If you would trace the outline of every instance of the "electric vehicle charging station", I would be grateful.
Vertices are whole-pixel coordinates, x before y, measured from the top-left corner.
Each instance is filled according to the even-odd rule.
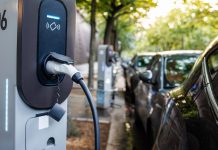
[[[112,84],[112,76],[113,70],[112,65],[113,61],[114,53],[112,46],[108,45],[100,45],[98,49],[98,69],[97,94],[97,107],[99,108],[103,108],[103,109],[107,108],[111,106],[112,96],[113,89]]]
[[[72,72],[72,61],[74,48],[75,30],[75,15],[76,11],[75,4],[75,0],[0,0],[0,49],[1,53],[0,58],[0,69],[1,67],[0,77],[0,150],[65,150],[66,145],[67,112],[67,99],[71,91],[72,85],[71,78],[63,74],[77,75],[75,80],[79,82],[82,78],[76,72]],[[95,131],[99,128],[95,123]],[[73,81],[74,76],[71,77]],[[53,64],[49,61],[52,60]]]

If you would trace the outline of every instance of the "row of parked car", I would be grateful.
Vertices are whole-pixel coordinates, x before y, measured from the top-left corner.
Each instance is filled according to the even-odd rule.
[[[152,53],[147,52],[145,53],[135,55],[129,64],[123,62],[124,73],[126,81],[126,96],[130,103],[134,104],[136,121],[139,120],[142,122],[146,135],[149,149],[174,150],[192,149],[213,150],[218,149],[218,128],[217,124],[218,118],[218,55],[218,38],[216,38],[206,49],[205,51],[189,50],[177,50]]]

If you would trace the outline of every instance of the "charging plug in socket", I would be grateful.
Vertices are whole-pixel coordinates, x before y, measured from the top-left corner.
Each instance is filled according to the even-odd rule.
[[[46,68],[46,65],[48,61],[52,61],[52,60],[56,62],[58,62],[62,64],[73,64],[73,60],[69,57],[53,52],[50,52],[44,59],[42,66],[42,68],[43,72],[46,77],[50,82],[48,84],[48,80],[47,82],[43,82],[43,84],[48,85],[56,85],[60,83],[63,79],[65,75],[63,74],[55,75],[48,72]]]

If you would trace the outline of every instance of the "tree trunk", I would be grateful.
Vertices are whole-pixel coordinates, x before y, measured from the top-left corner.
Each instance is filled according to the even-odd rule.
[[[88,87],[92,89],[94,88],[94,66],[96,51],[96,36],[95,38],[96,30],[96,0],[92,0],[91,5],[91,17],[90,21],[91,27],[91,31],[90,46],[89,63],[89,72],[88,83]]]
[[[114,24],[114,19],[113,14],[112,16],[108,16],[107,20],[106,21],[106,25],[104,37],[104,44],[114,44],[112,43],[112,39]]]
[[[118,34],[116,29],[114,27],[113,32],[113,43],[114,51],[118,51],[117,52],[119,51],[118,38]]]

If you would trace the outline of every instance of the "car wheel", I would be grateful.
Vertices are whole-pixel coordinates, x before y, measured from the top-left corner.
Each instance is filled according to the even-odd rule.
[[[218,129],[217,125],[213,122],[209,120],[203,119],[190,119],[186,120],[186,125],[188,133],[190,133],[196,137],[199,143],[200,150],[206,150],[204,149],[211,150],[217,150],[218,144],[217,139],[218,141]]]

